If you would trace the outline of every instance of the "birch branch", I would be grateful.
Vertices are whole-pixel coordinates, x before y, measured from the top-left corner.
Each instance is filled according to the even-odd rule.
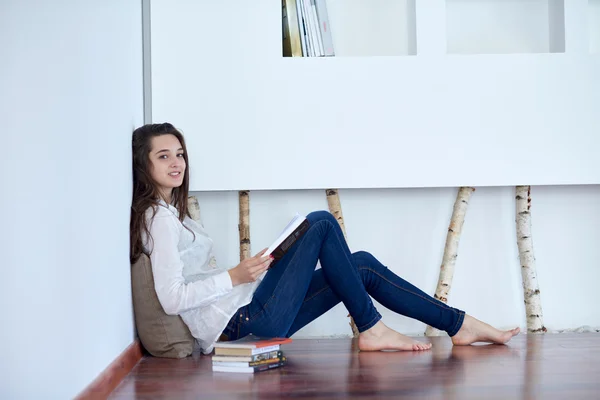
[[[343,233],[344,237],[347,242],[347,237],[344,222],[338,190],[336,189],[326,189],[326,194],[329,210],[331,214],[335,217],[338,222]],[[355,338],[359,337],[359,332],[354,321],[352,317],[348,313],[348,317],[350,317],[350,323],[349,323]]]
[[[454,204],[453,211],[448,230],[438,282],[434,297],[444,303],[447,303],[451,288],[456,261],[459,243],[463,225],[470,198],[475,189],[471,187],[460,187]],[[425,336],[440,336],[440,330],[427,325]]]
[[[239,191],[239,224],[238,224],[240,244],[240,261],[250,257],[250,240],[249,217],[249,191]]]
[[[524,300],[526,311],[527,329],[529,333],[542,333],[548,331],[543,324],[543,318],[540,292],[538,284],[531,232],[531,216],[530,209],[531,205],[530,190],[531,186],[517,186],[515,191],[516,193],[516,224],[517,242],[521,267],[522,282],[524,293]]]

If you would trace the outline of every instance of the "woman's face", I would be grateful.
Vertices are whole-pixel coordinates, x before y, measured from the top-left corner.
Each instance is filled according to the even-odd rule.
[[[150,172],[153,179],[157,184],[160,191],[165,198],[170,202],[171,198],[172,189],[178,187],[182,184],[186,167],[186,163],[183,156],[183,150],[180,142],[173,134],[167,134],[151,138],[151,150],[149,155],[151,170]]]

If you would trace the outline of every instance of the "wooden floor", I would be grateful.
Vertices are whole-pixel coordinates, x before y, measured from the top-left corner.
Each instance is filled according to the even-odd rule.
[[[283,347],[289,363],[284,368],[252,374],[212,373],[211,368],[211,357],[197,354],[182,360],[170,360],[144,357],[111,395],[111,399],[240,399],[244,398],[269,399],[284,397],[298,397],[316,399],[344,398],[413,399],[600,399],[600,333],[575,334],[519,335],[507,345],[492,345],[452,346],[448,337],[418,339],[423,341],[432,340],[433,349],[425,352],[358,352],[352,339],[297,340]]]

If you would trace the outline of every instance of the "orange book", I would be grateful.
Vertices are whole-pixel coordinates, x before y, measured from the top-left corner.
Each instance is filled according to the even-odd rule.
[[[280,345],[292,342],[292,339],[284,338],[260,337],[251,334],[236,340],[223,342],[217,342],[215,345],[215,355],[220,356],[253,356],[269,352],[280,350]]]
[[[289,338],[267,337],[260,337],[251,334],[233,341],[217,342],[214,347],[217,348],[233,348],[252,349],[256,349],[275,346],[290,343],[293,341]]]

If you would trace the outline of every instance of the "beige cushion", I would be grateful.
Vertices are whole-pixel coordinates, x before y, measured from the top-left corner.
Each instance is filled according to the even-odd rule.
[[[131,271],[133,304],[137,333],[144,348],[153,356],[169,358],[183,358],[188,356],[193,352],[195,345],[195,340],[179,315],[166,315],[156,295],[150,259],[143,253],[136,263],[132,265]]]

